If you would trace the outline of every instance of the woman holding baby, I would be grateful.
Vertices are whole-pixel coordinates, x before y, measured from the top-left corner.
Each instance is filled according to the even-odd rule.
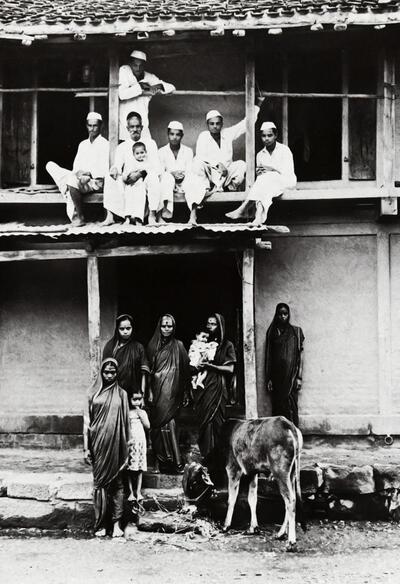
[[[224,318],[221,314],[215,313],[210,316],[207,321],[208,341],[218,343],[213,362],[205,359],[198,366],[198,371],[206,371],[206,376],[202,382],[204,389],[198,387],[194,394],[194,405],[197,418],[199,422],[199,437],[198,441],[203,460],[208,464],[212,463],[214,452],[218,447],[222,426],[226,418],[227,389],[229,381],[233,373],[236,362],[235,350],[232,342],[225,338],[225,323]]]

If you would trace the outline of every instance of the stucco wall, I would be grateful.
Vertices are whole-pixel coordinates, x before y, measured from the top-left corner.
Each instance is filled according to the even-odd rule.
[[[263,415],[270,413],[270,405],[264,389],[264,354],[266,330],[273,316],[276,304],[281,300],[291,305],[293,323],[302,327],[305,335],[305,365],[303,375],[303,390],[300,395],[300,411],[302,415],[365,414],[375,414],[378,410],[377,290],[376,283],[376,236],[305,236],[272,238],[272,252],[259,251],[256,255],[256,334],[259,413]]]
[[[1,290],[0,295],[0,409],[3,414],[46,413],[81,413],[89,383],[86,262],[70,260],[63,261],[18,262],[0,265]],[[102,283],[102,306],[104,314],[102,337],[108,337],[112,327],[113,305],[109,299],[110,281],[110,263],[103,272]]]

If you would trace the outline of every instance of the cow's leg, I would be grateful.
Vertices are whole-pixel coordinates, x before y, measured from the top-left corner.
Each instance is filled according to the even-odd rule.
[[[257,503],[258,476],[259,475],[254,475],[249,484],[248,497],[248,501],[250,509],[251,515],[250,525],[247,534],[253,534],[258,532],[258,524],[256,511]]]
[[[238,467],[232,468],[227,465],[226,470],[228,477],[228,507],[223,530],[227,531],[231,525],[233,513],[239,489],[241,474],[242,476],[242,471]]]
[[[295,521],[296,499],[295,485],[293,483],[293,479],[289,477],[285,481],[281,480],[279,482],[279,489],[285,504],[285,517],[281,527],[277,535],[277,539],[283,539],[287,532],[288,538],[289,549],[294,549],[296,541]]]

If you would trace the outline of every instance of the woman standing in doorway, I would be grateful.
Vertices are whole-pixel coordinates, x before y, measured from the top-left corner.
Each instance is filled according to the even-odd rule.
[[[204,381],[204,389],[197,389],[194,396],[194,405],[199,425],[199,446],[204,461],[208,464],[212,463],[213,454],[219,443],[222,426],[226,418],[227,388],[236,363],[236,356],[233,343],[225,338],[225,321],[221,314],[215,313],[208,318],[206,327],[209,334],[209,341],[216,341],[218,345],[213,362],[203,361],[198,369],[207,371],[207,375]]]
[[[103,359],[111,357],[116,359],[119,363],[118,372],[118,382],[121,387],[127,391],[129,399],[133,393],[141,392],[145,397],[147,377],[150,371],[144,347],[134,337],[134,325],[132,316],[128,314],[122,314],[116,318],[115,332],[112,338],[106,343],[103,353]]]
[[[88,399],[88,409],[84,417],[84,452],[85,460],[88,464],[92,464],[94,485],[93,498],[95,514],[95,535],[99,537],[105,537],[110,522],[113,537],[122,537],[123,533],[120,523],[123,512],[124,489],[121,474],[128,461],[129,423],[129,410],[127,394],[117,383],[118,362],[111,357],[103,361],[98,378],[90,392]]]
[[[175,338],[176,324],[172,315],[166,314],[159,319],[156,329],[147,347],[147,353],[151,369],[150,378],[150,392],[152,405],[150,413],[151,435],[153,448],[159,468],[163,472],[173,471],[182,472],[182,461],[176,431],[176,425],[175,418],[186,394],[190,379],[189,358],[182,342]]]
[[[267,331],[266,338],[266,350],[265,365],[267,389],[271,393],[272,405],[272,415],[280,415],[284,416],[298,426],[299,422],[298,409],[298,393],[302,386],[303,352],[304,335],[301,328],[290,324],[290,307],[284,303],[279,303],[276,307],[274,318]]]

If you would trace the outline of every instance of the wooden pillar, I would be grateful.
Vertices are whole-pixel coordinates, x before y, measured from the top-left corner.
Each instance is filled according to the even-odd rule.
[[[254,48],[254,44],[250,41],[246,56],[245,85],[246,130],[246,164],[247,168],[246,173],[246,191],[250,188],[254,182],[255,178],[255,123],[256,119],[255,112],[255,69]]]
[[[395,101],[395,62],[393,56],[388,54],[387,50],[381,50],[379,57],[379,71],[378,94],[380,98],[378,101],[377,118],[377,186],[385,191],[386,197],[381,198],[381,215],[397,215],[397,199],[394,192],[394,177],[395,135],[394,137],[395,127],[394,109]]]
[[[2,186],[2,159],[3,161],[2,148],[3,126],[3,93],[0,92],[0,189]],[[3,88],[3,64],[1,60],[0,63],[0,89]]]
[[[88,300],[88,326],[89,348],[89,352],[91,379],[94,381],[98,375],[101,357],[100,338],[100,295],[99,282],[98,259],[96,256],[89,256],[87,260],[87,278]]]
[[[242,275],[242,291],[243,313],[243,341],[244,363],[245,409],[246,419],[254,418],[258,417],[257,396],[256,371],[255,323],[254,308],[254,263],[255,253],[254,249],[248,249],[243,252]]]
[[[288,106],[289,104],[287,95],[282,98],[282,142],[286,145],[288,145],[289,138],[288,137],[288,124],[289,110]],[[286,50],[282,55],[282,92],[287,93],[289,88],[288,79],[289,74],[288,63],[288,56]]]
[[[108,137],[110,145],[110,164],[114,164],[114,157],[116,148],[118,144],[119,132],[119,100],[118,93],[119,71],[119,61],[117,53],[114,50],[109,52],[109,96],[108,100],[109,110],[109,130]]]
[[[30,179],[30,185],[37,185],[37,173],[38,151],[38,92],[33,90],[32,97],[31,130],[31,142],[30,146],[31,150]],[[34,69],[33,74],[33,86],[37,88],[38,82],[38,78],[37,61],[34,61],[33,65]]]
[[[342,160],[341,165],[342,173],[341,177],[342,181],[349,182],[349,97],[343,97],[342,100]],[[347,51],[343,50],[342,53],[342,94],[349,94],[349,72],[347,55]]]
[[[380,414],[388,414],[392,413],[391,402],[391,305],[390,282],[390,234],[379,231],[377,237],[377,291],[378,313],[378,401]]]

